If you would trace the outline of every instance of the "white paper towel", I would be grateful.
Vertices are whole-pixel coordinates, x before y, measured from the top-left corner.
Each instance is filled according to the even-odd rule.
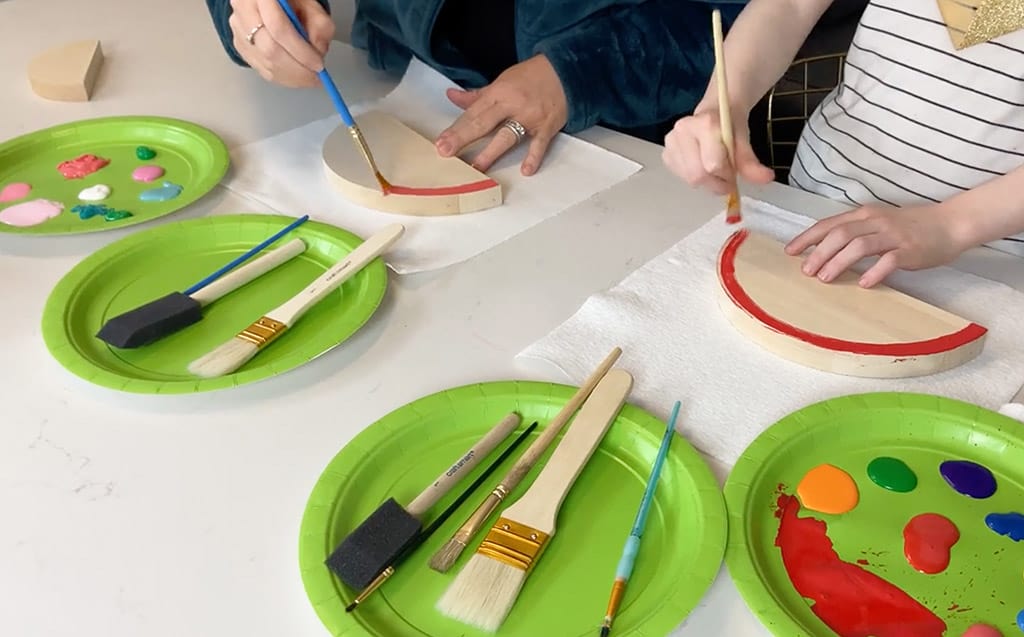
[[[886,284],[990,328],[985,347],[979,357],[956,369],[922,378],[889,380],[846,377],[810,369],[775,356],[741,335],[721,312],[717,300],[718,281],[715,267],[720,246],[735,228],[724,223],[721,215],[630,275],[615,287],[588,299],[574,316],[518,356],[548,360],[578,384],[616,344],[624,349],[620,365],[633,373],[637,382],[630,400],[665,418],[674,400],[681,400],[680,429],[697,448],[730,467],[759,433],[785,415],[812,403],[842,395],[878,391],[900,391],[939,394],[997,410],[1014,396],[1024,379],[1024,344],[1020,327],[1024,318],[1024,295],[1005,285],[948,268],[896,273]],[[744,200],[746,226],[786,241],[813,221],[762,202]]]
[[[351,204],[333,190],[324,175],[321,157],[323,140],[342,122],[336,115],[275,136],[237,148],[232,154],[234,169],[224,186],[284,214],[297,215],[304,214],[366,236],[395,221],[405,224],[406,233],[387,258],[389,265],[400,274],[438,269],[467,260],[629,177],[641,168],[640,164],[563,133],[553,141],[538,173],[530,177],[522,177],[519,167],[526,154],[526,142],[500,160],[487,173],[503,186],[504,204],[492,210],[444,217],[419,217],[384,213]],[[450,80],[415,58],[395,91],[375,103],[349,105],[354,116],[372,109],[388,112],[430,140],[447,127],[463,112],[446,98],[445,89],[454,85]]]

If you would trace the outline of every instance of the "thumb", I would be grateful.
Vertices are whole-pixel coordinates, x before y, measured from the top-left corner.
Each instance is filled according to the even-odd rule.
[[[754,152],[747,137],[735,139],[735,160],[737,172],[745,179],[753,183],[764,184],[771,182],[774,178],[774,171],[761,163]]]
[[[460,108],[465,109],[472,105],[479,97],[480,91],[475,89],[465,90],[453,88],[448,88],[446,94],[451,102]]]

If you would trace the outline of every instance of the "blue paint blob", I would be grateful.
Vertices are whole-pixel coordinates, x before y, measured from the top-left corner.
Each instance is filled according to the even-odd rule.
[[[1016,512],[1009,513],[992,513],[986,516],[985,523],[992,531],[1018,542],[1024,539],[1024,515]]]
[[[1018,614],[1016,618],[1017,625],[1020,630],[1024,633],[1024,610],[1021,610]]]
[[[77,214],[81,220],[87,220],[97,216],[101,216],[107,221],[115,221],[134,216],[126,210],[118,210],[111,208],[104,204],[79,204],[71,208],[72,213]]]
[[[945,461],[940,467],[940,473],[945,480],[954,490],[963,495],[977,499],[985,499],[991,497],[996,491],[997,487],[995,477],[987,468],[969,461]]]
[[[162,186],[144,191],[139,196],[140,201],[155,202],[167,201],[178,196],[183,190],[182,186],[175,184],[169,181],[164,181]]]

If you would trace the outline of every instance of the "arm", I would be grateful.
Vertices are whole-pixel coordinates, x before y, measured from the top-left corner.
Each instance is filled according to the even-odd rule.
[[[961,251],[1016,234],[1024,232],[1024,202],[1020,195],[1024,190],[1024,165],[1002,176],[956,195],[938,206],[947,210],[955,220],[953,235]]]

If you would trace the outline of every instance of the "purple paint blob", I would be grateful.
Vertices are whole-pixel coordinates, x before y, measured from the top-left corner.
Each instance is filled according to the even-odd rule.
[[[31,190],[31,186],[27,183],[19,182],[7,184],[0,192],[0,202],[5,202],[14,201],[26,197]]]
[[[985,499],[991,497],[996,491],[997,487],[995,477],[987,468],[969,461],[946,461],[941,464],[940,473],[945,480],[954,490],[963,495],[977,499]]]
[[[135,181],[142,182],[151,182],[163,176],[165,172],[162,167],[155,165],[142,165],[133,170],[132,177]]]
[[[993,531],[997,533],[1008,537],[1016,542],[1024,540],[1024,515],[1016,512],[1008,513],[992,513],[986,516],[985,521],[986,525]]]

